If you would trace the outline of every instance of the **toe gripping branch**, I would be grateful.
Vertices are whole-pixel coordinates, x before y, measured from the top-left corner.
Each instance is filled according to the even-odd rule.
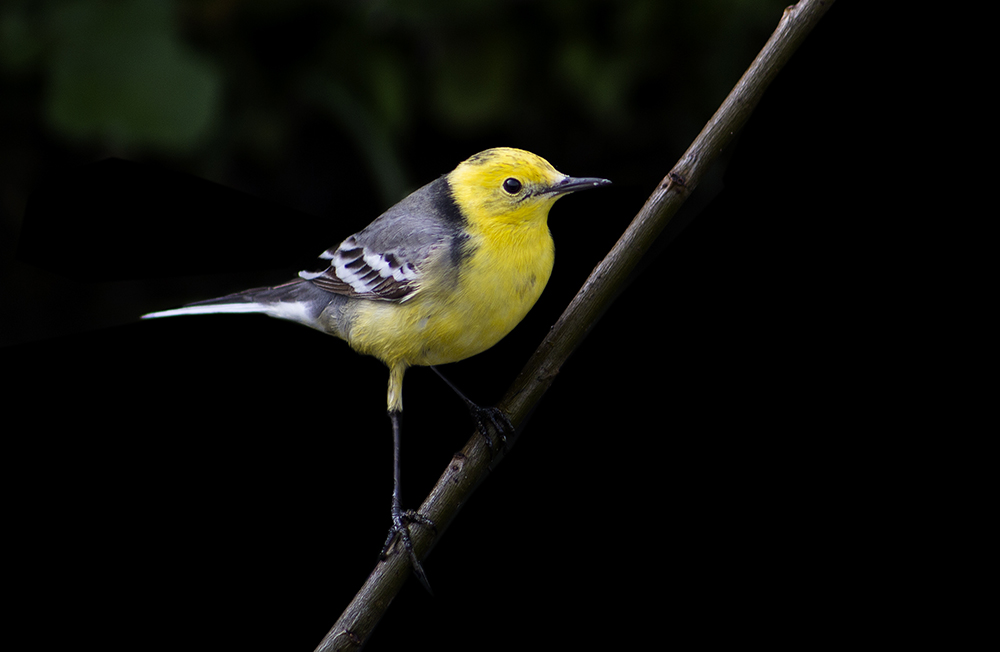
[[[506,446],[507,440],[516,433],[513,425],[505,413],[497,407],[481,407],[468,398],[435,367],[429,367],[446,383],[465,404],[479,431],[486,441],[492,455],[494,451],[494,443],[490,433],[495,432],[500,435],[500,446]]]
[[[414,523],[423,526],[428,527],[436,531],[433,521],[412,510],[403,511],[394,503],[392,511],[392,525],[389,530],[388,535],[379,557],[380,561],[385,561],[397,535],[401,538],[403,547],[410,560],[414,574],[428,592],[433,594],[425,572],[414,550],[409,531],[409,525]]]
[[[515,432],[514,427],[505,413],[497,407],[481,407],[469,401],[467,405],[479,431],[486,441],[492,455],[494,451],[494,444],[491,434],[491,430],[499,434],[501,447],[506,447],[508,437],[512,437]]]

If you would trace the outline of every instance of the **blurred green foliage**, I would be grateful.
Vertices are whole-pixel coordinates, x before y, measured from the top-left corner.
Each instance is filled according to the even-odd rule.
[[[96,5],[79,1],[56,6],[49,17],[54,43],[49,64],[49,87],[45,110],[46,121],[55,130],[77,140],[103,141],[127,147],[139,145],[169,152],[194,150],[205,137],[218,107],[220,81],[218,74],[208,62],[179,40],[169,5],[147,0],[129,1]]]

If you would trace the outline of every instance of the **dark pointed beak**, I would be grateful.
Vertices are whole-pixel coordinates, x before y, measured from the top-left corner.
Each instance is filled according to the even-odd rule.
[[[550,188],[546,189],[542,194],[551,194],[560,195],[586,189],[610,185],[611,181],[600,178],[576,178],[567,176]]]

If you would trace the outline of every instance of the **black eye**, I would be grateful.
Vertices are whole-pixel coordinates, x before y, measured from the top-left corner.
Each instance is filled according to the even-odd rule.
[[[515,178],[507,178],[503,183],[503,189],[507,192],[511,194],[516,194],[521,191],[522,185],[520,181]]]

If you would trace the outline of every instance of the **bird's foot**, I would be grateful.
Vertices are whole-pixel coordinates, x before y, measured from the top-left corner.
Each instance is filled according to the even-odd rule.
[[[505,447],[508,437],[515,435],[515,430],[508,416],[500,409],[496,407],[481,407],[467,397],[434,366],[429,367],[447,384],[466,405],[479,431],[484,438],[492,455],[494,451],[493,440],[490,433],[490,427],[500,435],[501,446]]]
[[[494,443],[491,434],[491,429],[499,435],[501,448],[505,448],[509,436],[514,436],[515,430],[506,414],[500,409],[496,407],[481,407],[467,400],[468,408],[473,419],[492,453],[494,449]]]
[[[411,562],[414,574],[428,592],[432,593],[430,585],[421,563],[417,557],[410,536],[409,525],[414,523],[430,528],[436,532],[436,528],[432,520],[412,510],[403,511],[398,509],[392,509],[392,523],[386,540],[379,557],[383,562],[387,557],[397,534],[401,540],[403,547]]]

